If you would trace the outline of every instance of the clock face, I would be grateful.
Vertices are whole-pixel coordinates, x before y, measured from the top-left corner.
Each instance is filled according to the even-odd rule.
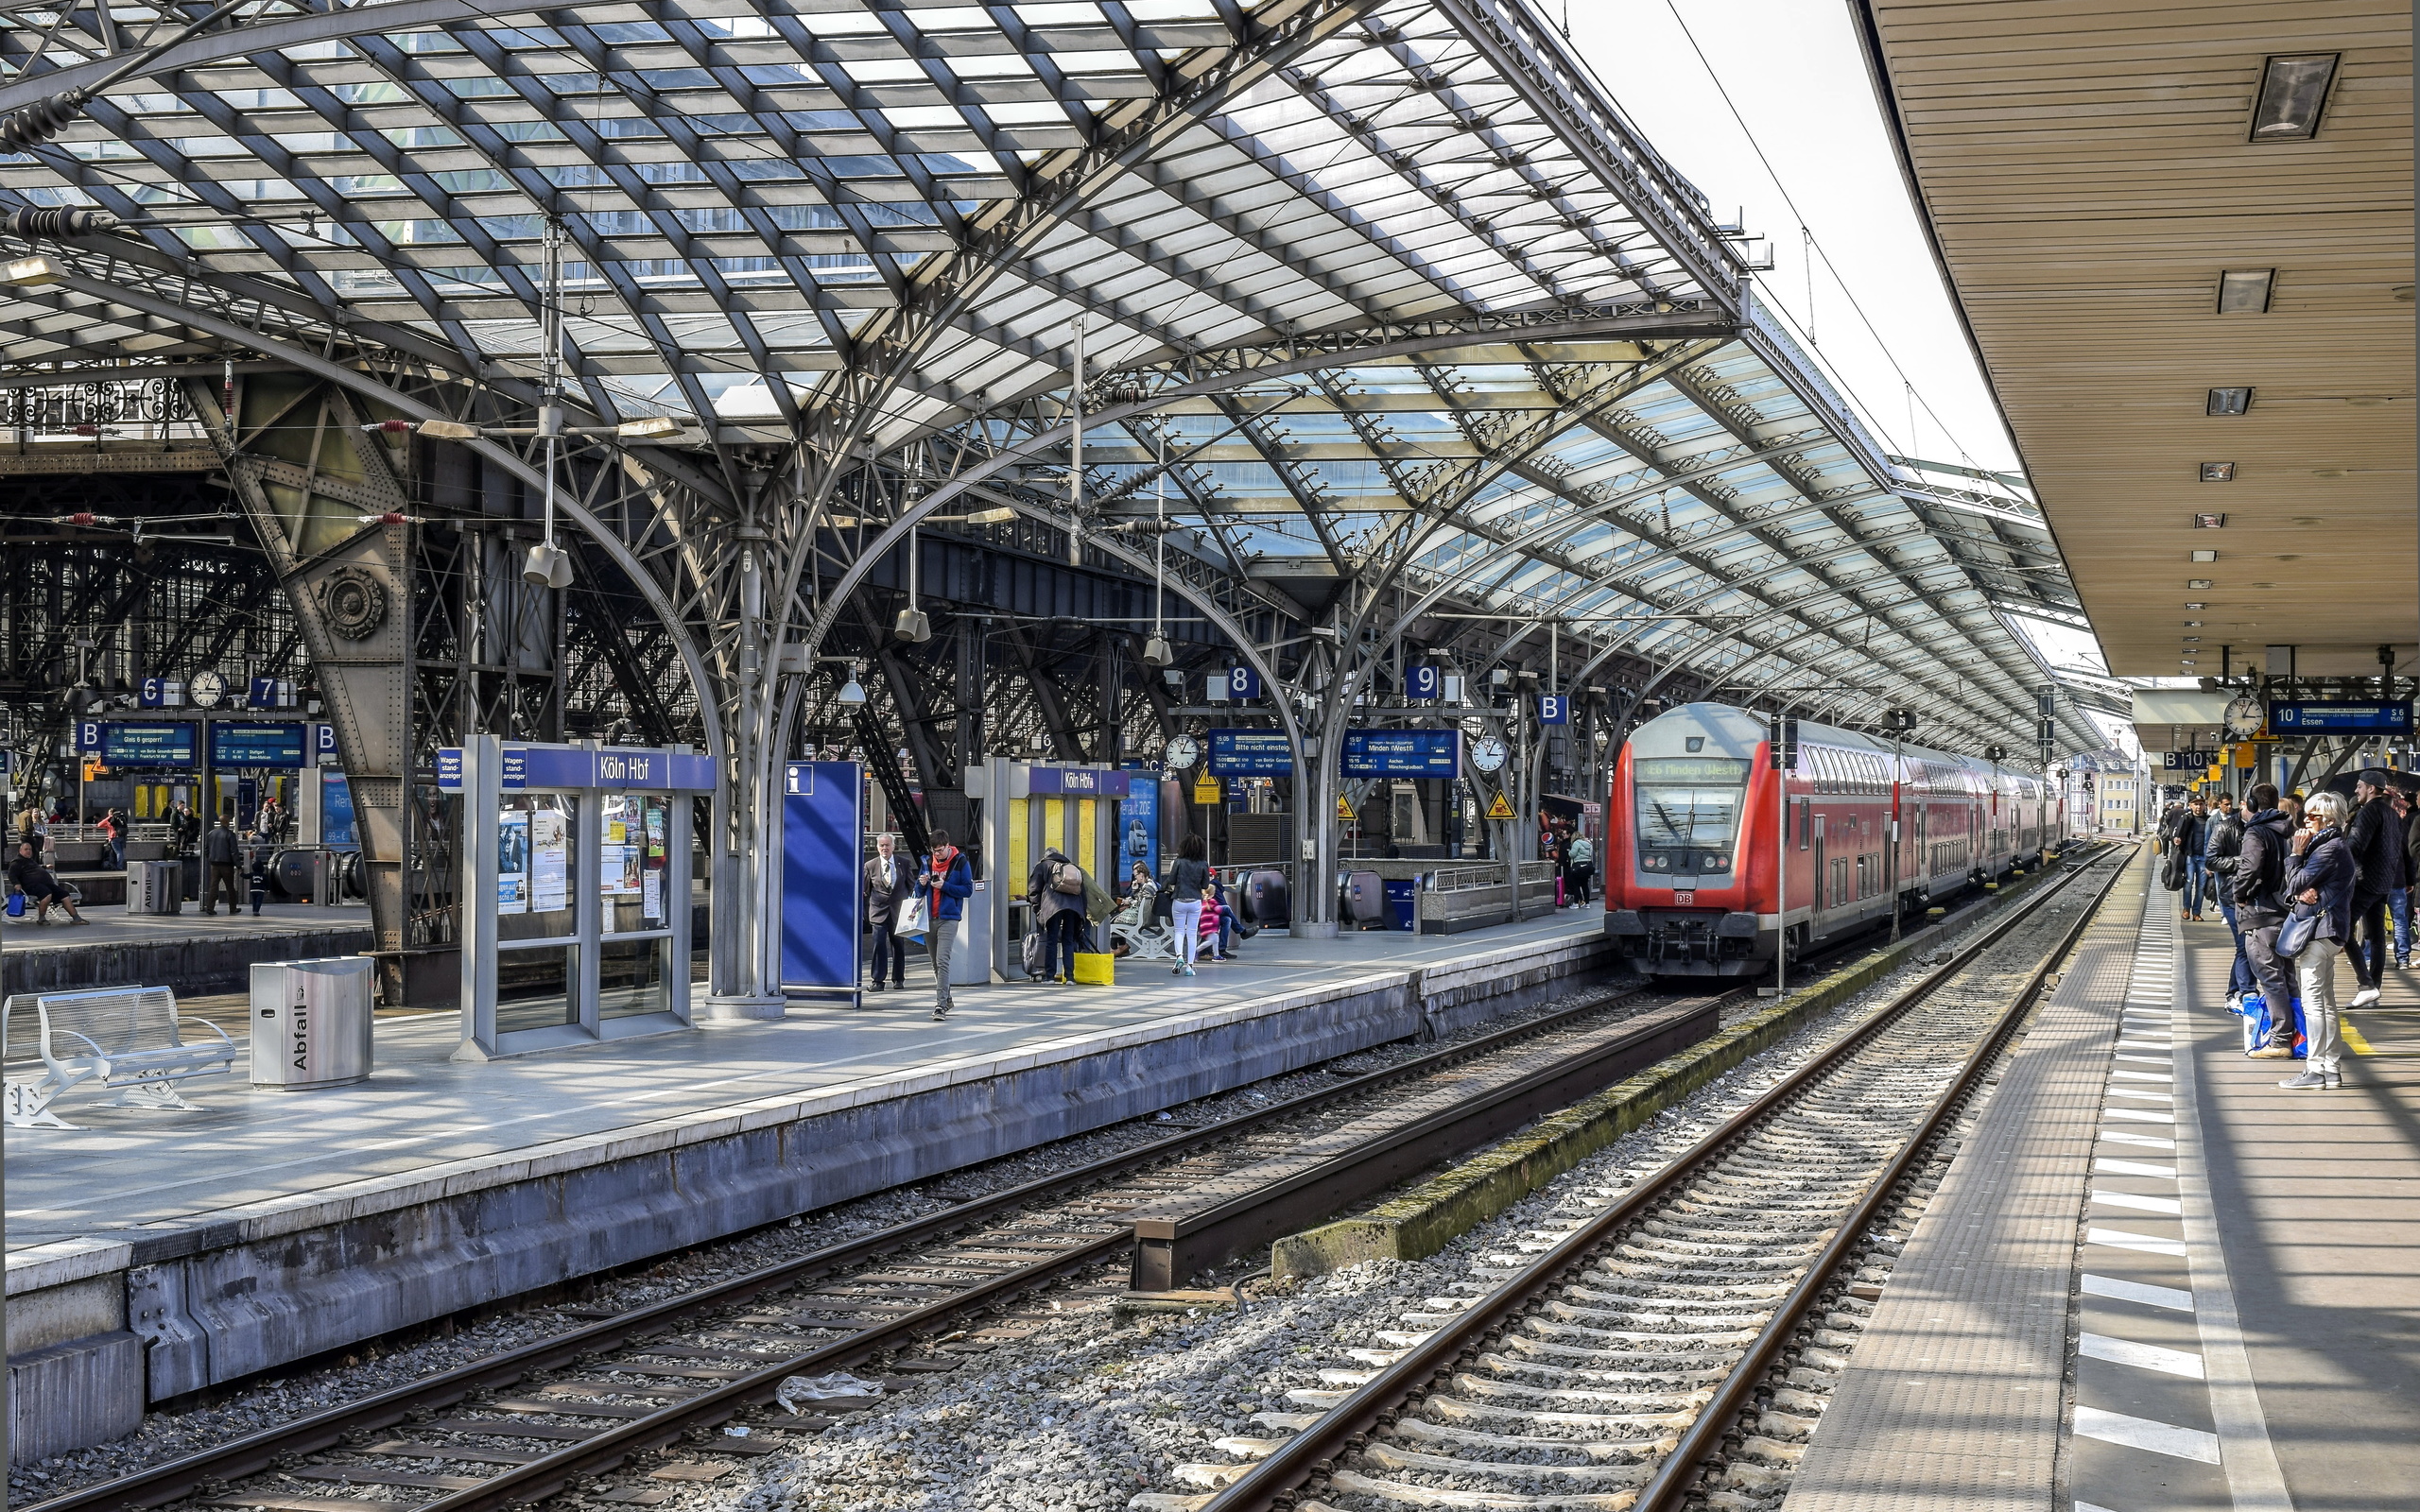
[[[1164,760],[1167,770],[1182,771],[1192,769],[1199,758],[1200,752],[1198,743],[1189,735],[1181,733],[1172,737],[1167,744]]]
[[[1499,737],[1486,734],[1474,743],[1471,751],[1472,764],[1481,772],[1492,773],[1502,767],[1508,756],[1507,747]]]
[[[2266,722],[2265,709],[2259,696],[2253,692],[2247,691],[2238,695],[2226,708],[2223,717],[2227,736],[2233,740],[2246,740],[2259,730]]]
[[[188,684],[188,693],[191,699],[198,706],[207,708],[216,706],[221,699],[226,686],[220,675],[213,671],[204,670],[195,674]]]

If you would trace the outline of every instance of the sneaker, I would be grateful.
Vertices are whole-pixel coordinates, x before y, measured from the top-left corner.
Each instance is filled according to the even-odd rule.
[[[1199,974],[1191,966],[1181,967],[1181,974],[1187,977],[1193,977]]]
[[[2363,988],[2357,992],[2348,1005],[2355,1008],[2371,1006],[2378,1003],[2382,995],[2379,988],[2374,987]]]
[[[2325,1090],[2340,1090],[2342,1085],[2341,1073],[2336,1071],[2328,1071],[2324,1073],[2325,1079]]]
[[[946,1020],[949,1010],[946,1006],[937,1006],[933,1011],[931,1017],[934,1022],[942,1022]]]
[[[2292,1053],[2290,1046],[2273,1043],[2265,1044],[2247,1052],[2249,1058],[2291,1058]]]
[[[2293,1090],[2324,1090],[2326,1085],[2326,1077],[2323,1073],[2316,1071],[2307,1071],[2300,1075],[2281,1081],[2277,1084],[2281,1089]]]
[[[1181,962],[1170,969],[1172,975],[1181,976],[1186,973],[1186,967]]]

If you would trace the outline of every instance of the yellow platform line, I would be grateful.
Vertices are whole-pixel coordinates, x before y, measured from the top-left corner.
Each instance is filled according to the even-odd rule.
[[[2377,1054],[2350,1021],[2340,1015],[2340,1028],[2343,1041],[2357,1056],[2367,1057]]]

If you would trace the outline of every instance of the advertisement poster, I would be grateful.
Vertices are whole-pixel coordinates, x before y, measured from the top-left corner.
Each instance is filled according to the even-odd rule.
[[[529,911],[529,869],[530,862],[529,814],[508,809],[499,816],[497,850],[498,862],[498,909],[500,914],[520,914]]]
[[[328,846],[351,846],[356,844],[355,816],[347,775],[340,771],[323,769],[320,776],[321,829],[321,843]]]
[[[529,814],[530,892],[532,911],[544,913],[569,908],[569,844],[567,816],[559,810],[537,810]]]
[[[1149,876],[1156,880],[1160,875],[1158,847],[1160,783],[1154,780],[1130,781],[1127,796],[1120,800],[1118,814],[1119,837],[1118,853],[1120,858],[1115,890],[1121,895],[1130,891],[1134,867],[1141,865]]]
[[[600,844],[600,890],[606,898],[638,898],[641,893],[641,873],[644,866],[642,804],[640,799],[609,796],[603,802],[603,833]]]
[[[646,809],[645,821],[642,905],[643,919],[649,924],[660,925],[666,921],[664,894],[664,885],[668,863],[667,830],[667,811],[662,804],[648,804]]]

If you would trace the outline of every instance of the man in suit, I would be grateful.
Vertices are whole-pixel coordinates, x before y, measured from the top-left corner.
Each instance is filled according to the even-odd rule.
[[[892,986],[903,988],[907,942],[891,934],[899,908],[916,885],[916,869],[907,858],[897,855],[895,836],[886,832],[876,837],[876,855],[866,862],[863,870],[864,914],[873,936],[872,990],[884,990],[887,970]]]

